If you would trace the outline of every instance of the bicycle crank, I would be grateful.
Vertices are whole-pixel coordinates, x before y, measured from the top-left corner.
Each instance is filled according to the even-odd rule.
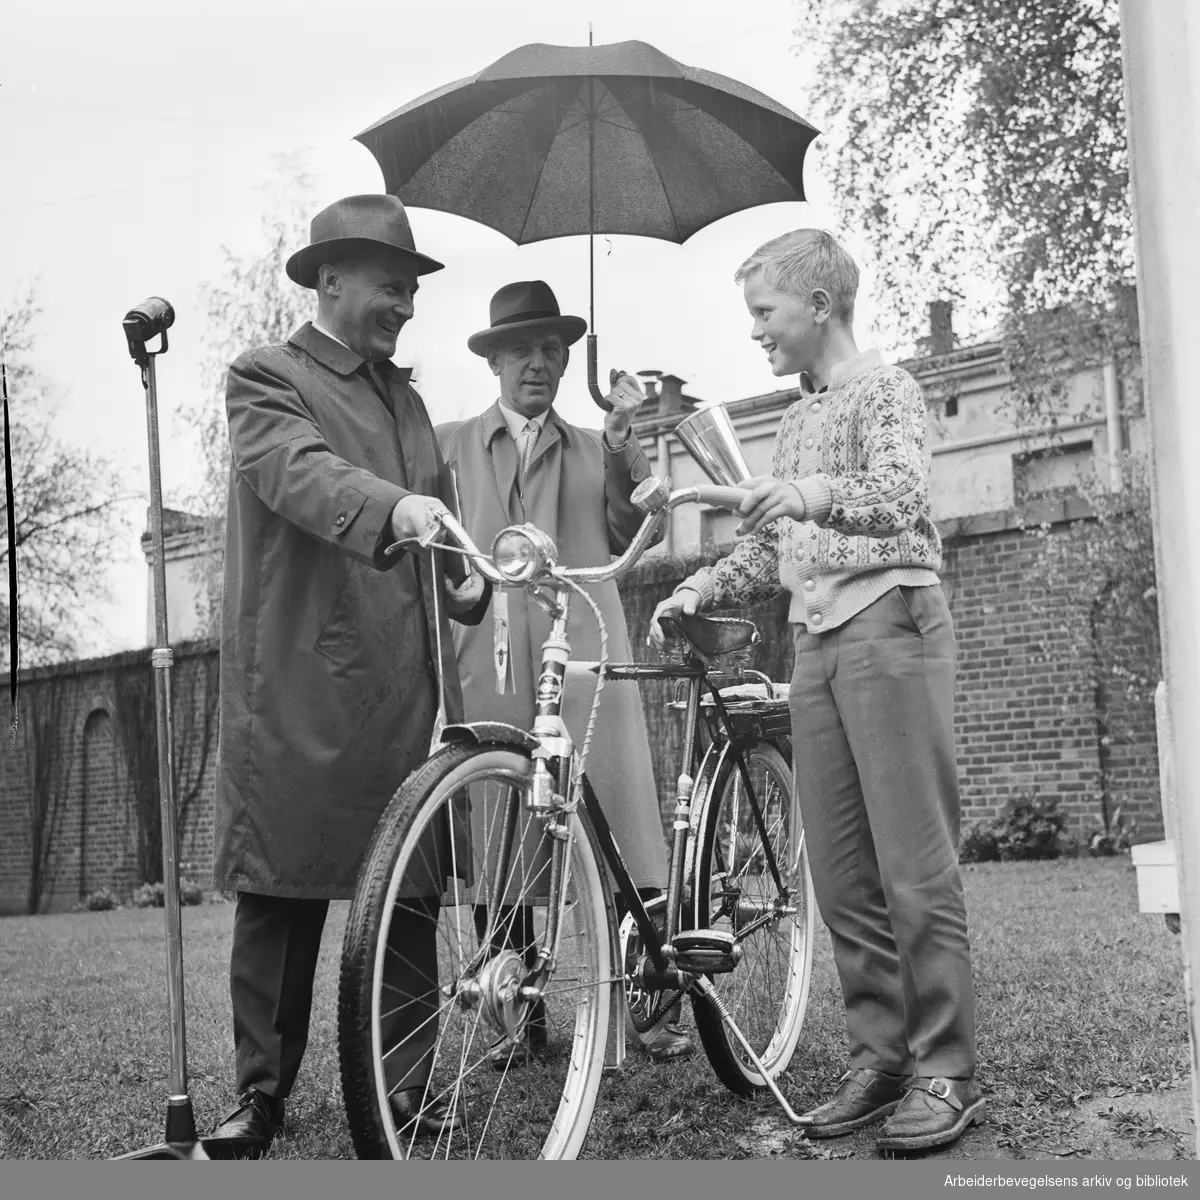
[[[737,939],[732,933],[715,929],[681,930],[671,941],[675,953],[674,966],[678,971],[701,975],[733,972],[742,957],[742,948]]]

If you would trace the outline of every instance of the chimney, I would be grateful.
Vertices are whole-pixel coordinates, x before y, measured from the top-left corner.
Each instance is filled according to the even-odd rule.
[[[676,375],[670,374],[661,375],[661,390],[660,411],[664,413],[676,413],[683,410],[683,401],[682,388],[685,381]]]
[[[955,339],[952,322],[952,302],[947,300],[936,300],[928,305],[930,328],[930,333],[927,343],[929,352],[933,354],[944,354],[953,351]]]
[[[649,369],[637,371],[637,376],[642,379],[647,401],[655,401],[658,396],[658,381],[663,376],[660,370]]]

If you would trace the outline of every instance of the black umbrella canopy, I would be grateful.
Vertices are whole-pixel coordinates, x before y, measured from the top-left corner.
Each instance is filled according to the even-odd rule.
[[[494,228],[518,244],[587,233],[642,235],[681,243],[712,222],[737,211],[769,203],[804,200],[803,167],[805,152],[819,131],[791,111],[750,87],[715,73],[687,66],[641,41],[628,41],[609,45],[574,47],[534,44],[518,48],[475,75],[439,88],[391,113],[357,136],[379,162],[387,190],[409,205],[459,214]]]

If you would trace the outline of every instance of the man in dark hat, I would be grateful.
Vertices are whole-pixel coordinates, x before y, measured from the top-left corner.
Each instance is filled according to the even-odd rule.
[[[235,1154],[261,1155],[279,1127],[307,1042],[315,968],[329,900],[352,898],[359,867],[377,820],[409,771],[427,758],[438,704],[438,644],[449,720],[461,719],[461,695],[446,614],[460,621],[480,621],[489,598],[477,574],[453,587],[430,554],[386,551],[395,541],[421,535],[443,505],[445,470],[431,422],[407,370],[390,362],[400,330],[413,315],[418,279],[443,265],[417,251],[402,203],[391,195],[364,195],[338,201],[313,219],[310,242],[286,263],[289,278],[317,293],[317,315],[284,343],[246,352],[229,369],[227,403],[231,448],[221,641],[219,762],[215,810],[215,885],[238,893],[230,963],[238,1107],[214,1134]],[[411,1011],[400,1002],[385,1036],[394,1043],[417,1021],[414,979],[435,968],[436,901],[428,918],[406,918],[391,927],[398,953],[384,984],[414,997]],[[430,1028],[387,1059],[396,1117],[419,1121],[420,1132],[439,1132],[450,1117],[435,1104],[416,1110],[429,1072]]]
[[[485,359],[499,382],[499,398],[480,415],[456,425],[438,426],[446,461],[457,468],[464,525],[478,545],[487,546],[506,525],[528,521],[554,538],[560,564],[573,568],[606,565],[629,545],[644,516],[630,502],[634,488],[651,470],[631,425],[644,397],[634,377],[620,373],[609,394],[603,432],[569,425],[552,407],[573,345],[587,330],[583,318],[561,314],[554,292],[541,280],[505,285],[491,300],[489,328],[468,338],[468,349]],[[602,689],[599,715],[585,768],[601,798],[636,886],[646,894],[658,894],[666,885],[668,864],[645,720],[637,683],[607,681]],[[494,621],[454,632],[468,721],[499,720],[529,728],[533,721],[542,646],[550,630],[550,617],[523,591],[510,591],[493,597]],[[608,629],[608,651],[613,661],[632,658],[625,617],[615,582],[590,586]],[[577,745],[582,745],[597,679],[568,674],[562,713]],[[679,1027],[677,1009],[640,1042],[657,1061],[693,1054],[692,1040]],[[599,630],[590,609],[579,603],[573,607],[567,636],[575,659],[597,660],[600,652]],[[503,1042],[491,1052],[498,1070],[523,1062],[554,1034],[534,1017],[520,1043]],[[494,643],[497,627],[507,639],[511,681],[496,679]]]

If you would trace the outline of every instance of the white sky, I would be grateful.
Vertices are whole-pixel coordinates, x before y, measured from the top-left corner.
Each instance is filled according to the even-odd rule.
[[[202,402],[200,286],[220,272],[223,246],[253,252],[279,155],[302,150],[316,180],[316,209],[344,195],[382,190],[382,177],[372,156],[352,136],[392,109],[442,84],[471,74],[525,42],[586,45],[590,20],[598,43],[640,39],[682,61],[742,80],[806,117],[816,88],[798,55],[791,0],[739,5],[726,0],[493,3],[404,4],[357,0],[348,5],[207,0],[190,5],[42,0],[6,6],[0,25],[4,57],[0,94],[0,302],[8,303],[23,284],[35,280],[45,315],[39,327],[38,365],[63,397],[58,433],[111,456],[145,497],[148,477],[144,396],[119,326],[124,313],[151,293],[167,297],[177,310],[169,351],[157,364],[167,504],[196,485],[197,449],[177,414]],[[798,225],[833,225],[837,216],[821,174],[821,138],[805,160],[810,204],[774,205],[725,218],[681,246],[640,238],[597,239],[596,306],[602,379],[610,366],[673,372],[702,400],[730,400],[781,386],[748,338],[750,322],[731,274],[743,257],[768,238]],[[572,238],[518,248],[490,229],[446,214],[411,210],[417,245],[449,267],[423,282],[415,318],[401,334],[396,361],[418,366],[421,391],[436,422],[479,410],[494,399],[493,378],[464,342],[486,324],[489,296],[514,278],[545,278],[567,311],[587,316],[587,238]],[[114,604],[105,612],[105,640],[89,649],[104,652],[145,644],[147,572],[134,536],[125,560],[113,563]],[[584,355],[579,353],[559,394],[559,408],[570,421],[599,427],[602,415],[587,396]],[[871,263],[858,254],[863,271],[858,343],[872,342]],[[146,500],[134,505],[140,532]]]

